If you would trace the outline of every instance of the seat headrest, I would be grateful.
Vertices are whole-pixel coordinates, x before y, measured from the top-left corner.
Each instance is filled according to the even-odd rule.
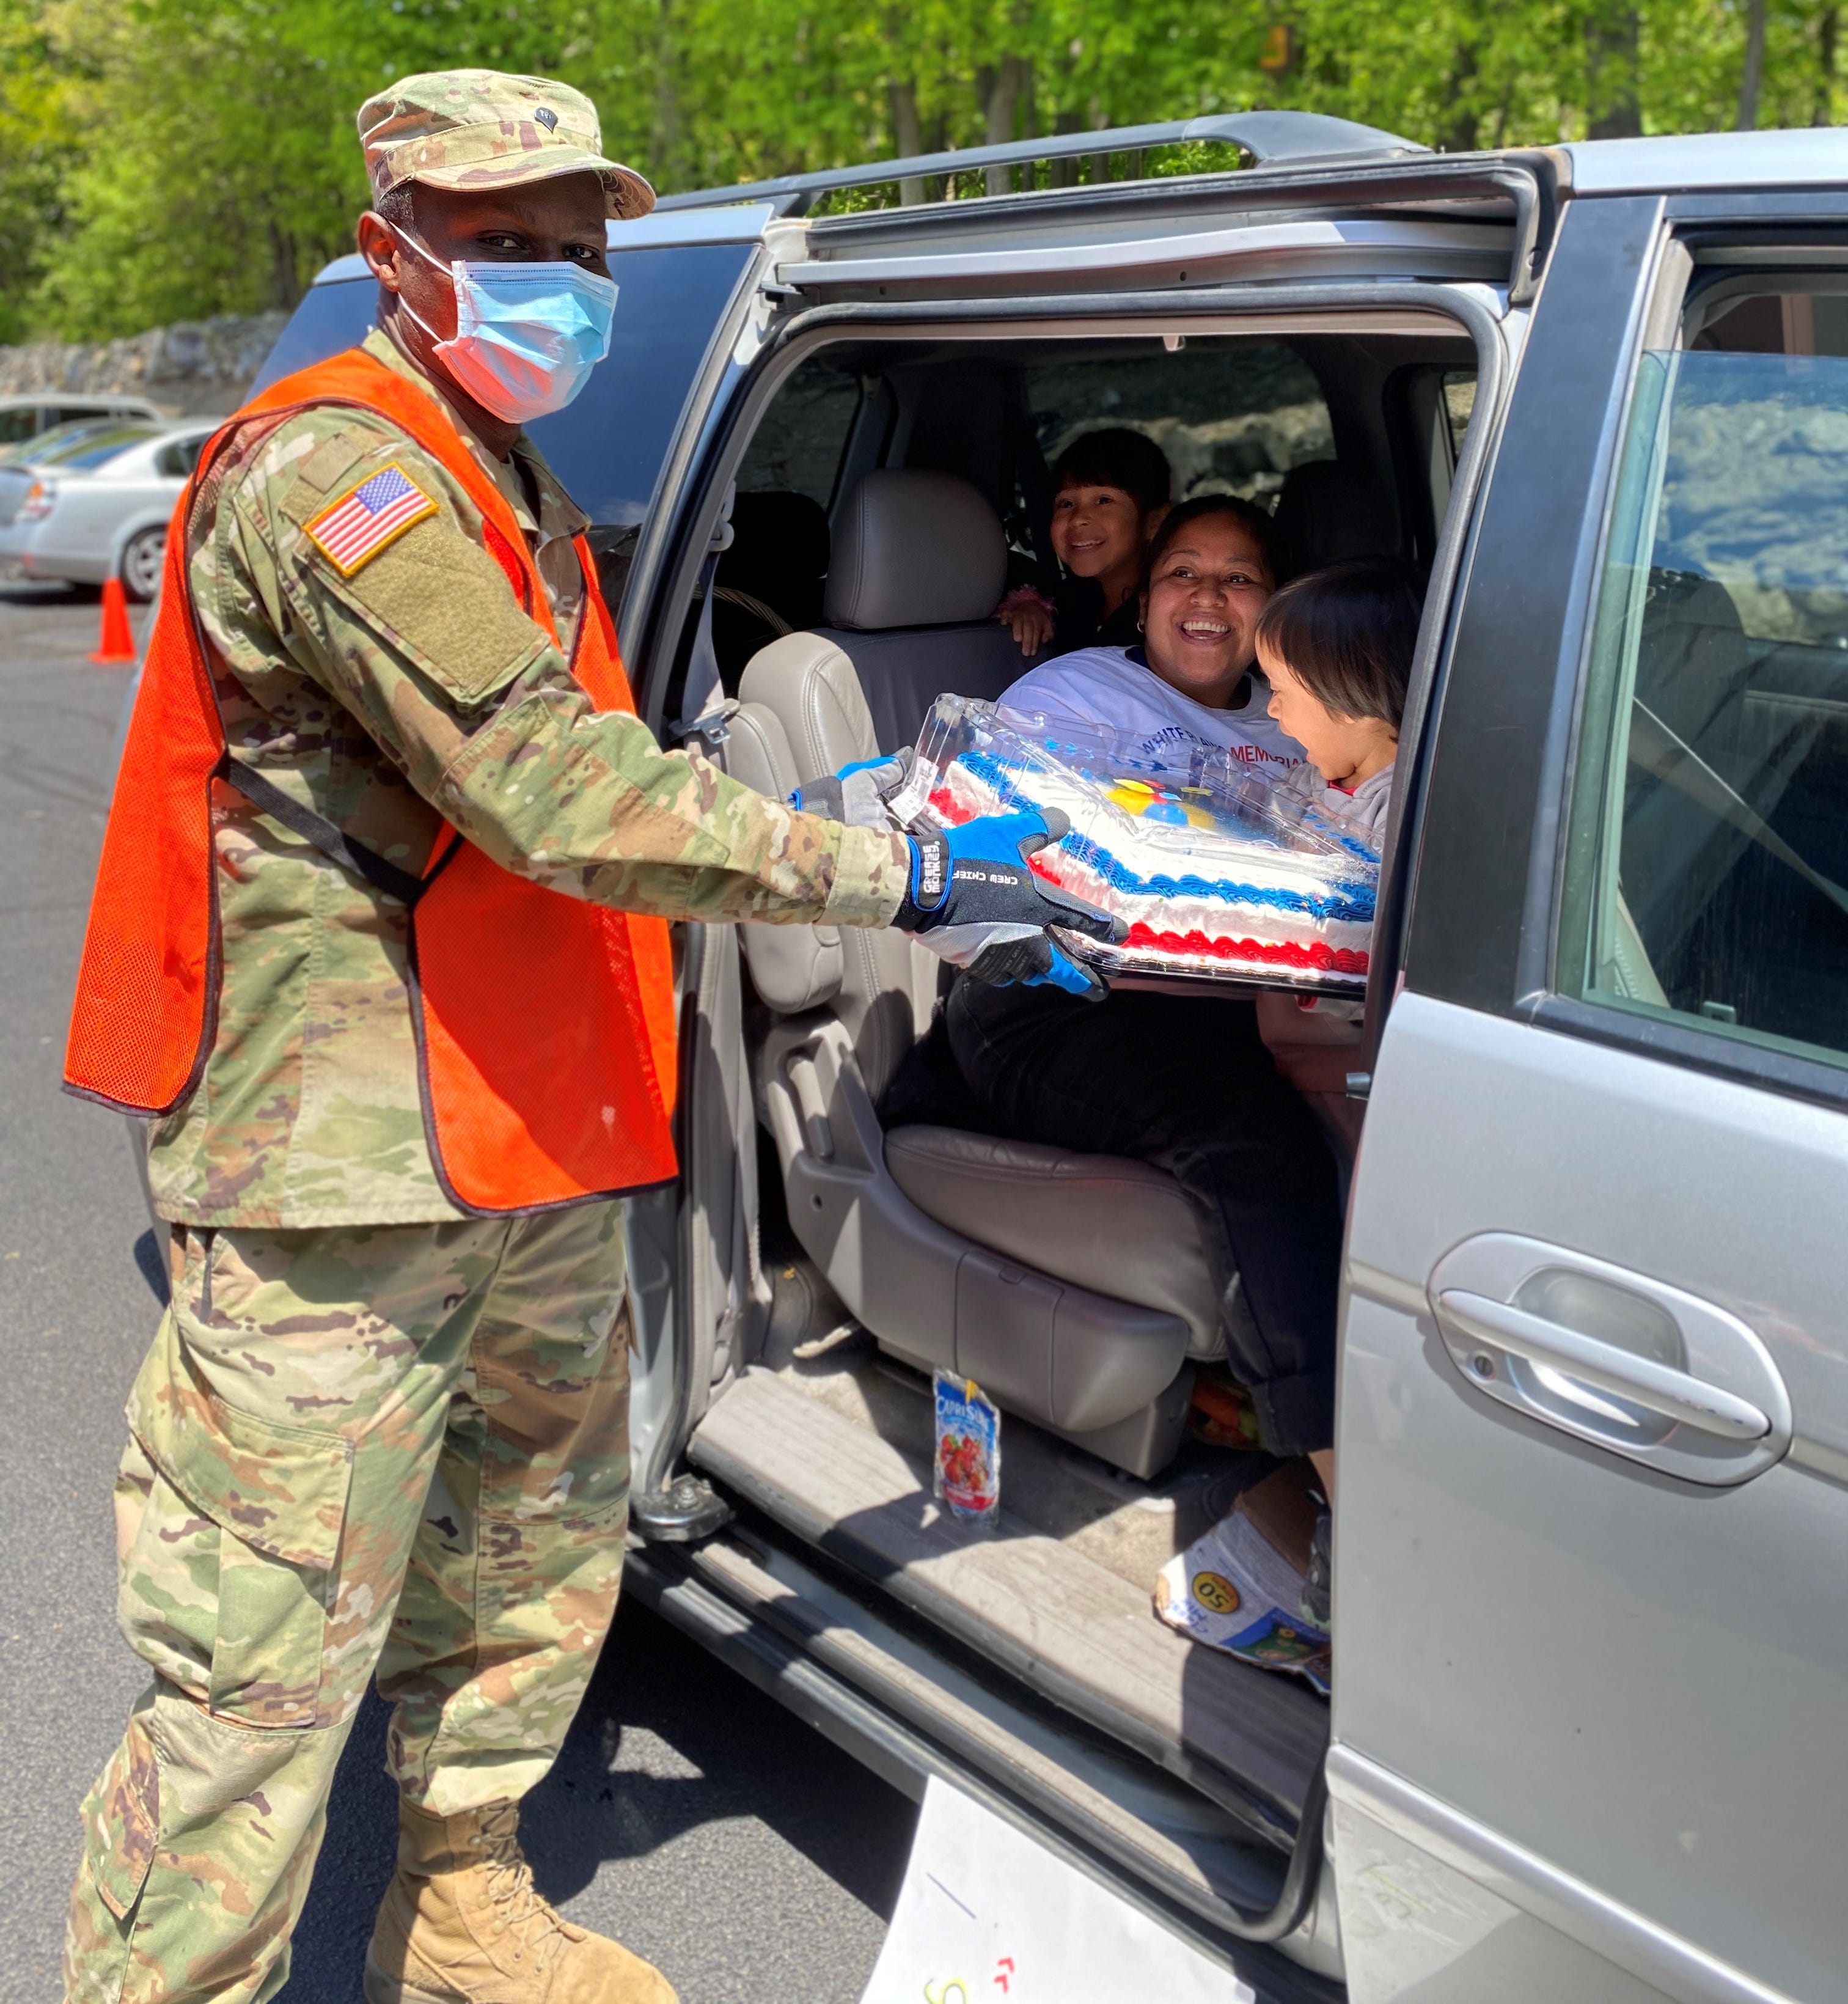
[[[715,582],[751,594],[772,607],[793,629],[810,629],[821,623],[824,580],[829,564],[830,533],[826,512],[818,503],[797,491],[779,490],[737,494],[732,509],[733,545],[719,558]]]
[[[988,618],[1003,594],[1007,568],[1005,538],[995,511],[971,483],[952,474],[922,469],[884,468],[865,475],[850,495],[838,521],[824,599],[824,616],[830,626],[863,630],[966,623]]]
[[[1398,550],[1394,509],[1370,476],[1338,461],[1310,461],[1290,468],[1284,476],[1274,515],[1297,576],[1353,559],[1395,556]]]

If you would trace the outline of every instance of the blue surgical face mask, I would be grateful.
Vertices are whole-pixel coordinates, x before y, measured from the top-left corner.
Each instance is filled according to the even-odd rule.
[[[563,408],[579,394],[593,368],[607,354],[618,288],[611,279],[568,262],[513,263],[457,261],[449,265],[456,302],[457,332],[451,340],[436,339],[432,331],[400,296],[407,314],[436,341],[435,351],[457,385],[484,408],[509,423],[522,424]],[[441,261],[401,229],[399,239],[439,268]]]

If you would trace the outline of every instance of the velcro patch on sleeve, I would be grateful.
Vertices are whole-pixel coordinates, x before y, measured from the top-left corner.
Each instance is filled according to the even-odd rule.
[[[411,527],[438,513],[438,503],[394,462],[373,473],[306,523],[305,533],[342,578],[350,577]]]
[[[296,477],[298,484],[324,496],[334,489],[343,477],[374,445],[374,440],[350,429],[344,429],[321,440],[300,464]],[[304,513],[314,513],[311,506]]]

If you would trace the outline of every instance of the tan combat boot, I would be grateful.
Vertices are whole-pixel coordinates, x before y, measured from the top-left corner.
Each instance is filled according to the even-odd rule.
[[[381,1907],[366,1957],[363,1987],[367,2004],[675,2004],[675,1992],[657,1971],[615,1942],[574,1925],[557,1914],[538,1894],[517,1841],[517,1806],[511,1803],[443,1818],[401,1803],[397,1870]]]

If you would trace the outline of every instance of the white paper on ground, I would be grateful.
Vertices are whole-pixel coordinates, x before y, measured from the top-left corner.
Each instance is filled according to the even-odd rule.
[[[906,1874],[886,1941],[861,2004],[1255,2004],[1255,1992],[1246,1984],[967,1795],[933,1777],[929,1782]]]

